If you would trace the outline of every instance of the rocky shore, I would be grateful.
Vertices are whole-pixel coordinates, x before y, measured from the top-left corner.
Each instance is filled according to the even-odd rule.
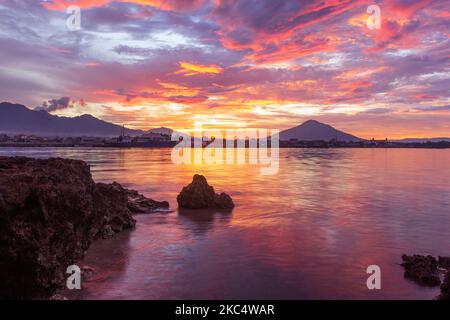
[[[402,257],[403,263],[401,264],[405,269],[404,277],[412,280],[421,285],[434,287],[435,286],[440,286],[441,294],[436,298],[440,300],[450,300],[450,257],[441,257],[436,258],[430,255],[425,256],[416,254],[409,256],[405,254]],[[441,276],[445,279],[441,282]]]
[[[109,238],[122,231],[134,228],[136,223],[132,215],[153,213],[168,210],[170,204],[166,201],[156,201],[148,198],[134,190],[125,188],[116,182],[109,184],[93,182],[89,165],[82,161],[58,158],[44,159],[35,159],[23,157],[0,157],[0,299],[63,299],[64,297],[52,294],[65,284],[67,267],[82,259],[92,242],[100,238]],[[402,255],[405,277],[421,285],[436,287],[440,286],[441,294],[435,299],[450,300],[450,257],[437,257],[417,255]],[[204,176],[195,175],[191,183],[182,189],[177,198],[179,208],[233,210],[234,202],[228,194],[215,192]],[[85,278],[95,271],[86,266],[81,268]]]
[[[0,157],[0,284],[0,299],[45,299],[51,296],[54,291],[65,283],[66,268],[83,257],[90,244],[96,239],[112,237],[117,233],[136,226],[132,213],[151,213],[169,208],[168,202],[160,202],[149,199],[135,191],[126,189],[117,183],[107,184],[94,182],[88,165],[82,161],[57,158],[43,160],[20,157]]]

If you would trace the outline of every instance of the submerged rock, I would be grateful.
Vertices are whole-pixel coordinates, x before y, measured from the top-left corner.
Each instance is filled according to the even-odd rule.
[[[413,280],[420,284],[424,285],[433,286],[440,286],[440,279],[439,275],[438,262],[436,258],[430,255],[427,256],[417,255],[408,256],[403,254],[402,258],[403,262],[402,265],[405,269],[405,277]]]
[[[152,213],[169,209],[169,203],[166,201],[156,201],[152,199],[148,198],[134,190],[127,189],[122,187],[121,185],[116,182],[115,181],[112,185],[119,189],[127,195],[128,199],[128,208],[131,212],[135,214]]]
[[[60,294],[56,294],[52,295],[49,299],[50,300],[70,300],[64,296]]]
[[[224,193],[216,194],[213,187],[209,185],[205,177],[201,175],[195,174],[192,182],[188,186],[184,187],[180,193],[177,197],[177,201],[180,208],[193,209],[204,209],[209,208],[228,209],[232,209],[234,205],[232,198],[228,195]]]
[[[55,290],[65,283],[67,267],[82,258],[92,241],[98,238],[107,238],[123,230],[135,227],[135,221],[132,216],[132,212],[166,205],[141,196],[131,197],[132,190],[126,190],[116,183],[112,184],[95,183],[92,179],[89,166],[83,161],[56,158],[50,159],[34,159],[22,157],[0,157],[0,299],[16,299],[49,298]]]

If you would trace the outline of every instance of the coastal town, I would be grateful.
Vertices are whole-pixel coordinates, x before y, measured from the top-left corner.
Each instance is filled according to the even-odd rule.
[[[128,148],[134,147],[151,148],[173,147],[178,144],[178,141],[173,141],[170,134],[154,132],[149,132],[139,136],[130,136],[122,134],[116,137],[77,136],[75,137],[43,137],[35,135],[19,134],[16,135],[0,134],[0,147],[83,147]],[[381,140],[376,139],[355,141],[342,141],[334,139],[329,141],[321,140],[307,140],[291,139],[289,140],[282,140],[278,143],[280,148],[450,148],[450,142],[445,140],[439,141],[409,142],[392,141],[387,139]],[[214,139],[204,138],[202,145],[204,147],[208,146]],[[247,139],[244,146],[250,146]],[[239,143],[235,142],[236,146],[239,147]]]
[[[130,136],[122,135],[115,137],[82,136],[70,137],[45,137],[34,135],[21,134],[15,135],[0,134],[0,147],[171,147],[177,144],[175,141],[171,141],[171,136],[167,134],[150,132],[143,135],[134,137]]]

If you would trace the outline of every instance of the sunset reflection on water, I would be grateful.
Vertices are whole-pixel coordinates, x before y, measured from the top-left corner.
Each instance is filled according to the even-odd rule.
[[[42,157],[57,156],[83,159],[91,164],[94,180],[108,182],[117,181],[154,199],[170,201],[171,213],[137,216],[137,230],[120,234],[116,239],[94,242],[84,262],[97,270],[98,280],[84,283],[84,291],[66,293],[73,298],[92,299],[248,299],[252,298],[331,299],[337,298],[350,299],[391,299],[408,298],[431,299],[438,293],[438,289],[423,288],[403,278],[403,271],[400,265],[402,253],[417,253],[450,256],[449,232],[450,228],[450,150],[400,149],[280,149],[280,171],[275,175],[261,176],[259,165],[176,165],[171,162],[170,149],[2,149],[0,155],[12,154]],[[210,212],[177,212],[176,196],[196,173],[205,175],[216,191],[230,193],[236,205],[232,213]],[[382,273],[382,291],[369,291],[366,287],[366,267],[373,264],[380,265]]]

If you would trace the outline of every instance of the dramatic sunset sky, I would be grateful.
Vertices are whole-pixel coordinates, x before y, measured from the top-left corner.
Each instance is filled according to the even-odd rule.
[[[223,128],[235,127],[289,128],[309,119],[316,119],[364,138],[441,137],[450,135],[450,0],[419,1],[403,0],[382,1],[338,0],[279,0],[79,0],[17,1],[0,0],[0,100],[24,104],[30,108],[45,108],[53,114],[71,116],[89,113],[107,121],[142,129],[164,126],[176,129],[191,128],[196,120]],[[70,31],[66,26],[66,6],[77,3],[81,8],[81,31]],[[373,4],[380,5],[382,18],[380,31],[367,28],[367,7]]]

